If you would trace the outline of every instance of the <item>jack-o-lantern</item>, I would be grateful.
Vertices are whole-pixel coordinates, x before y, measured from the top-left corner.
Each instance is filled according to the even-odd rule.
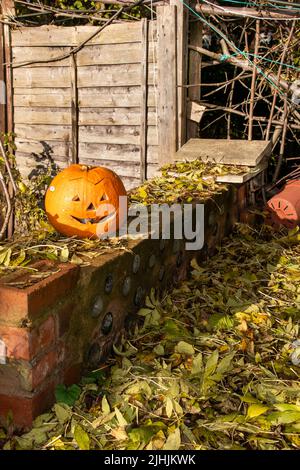
[[[125,214],[127,210],[127,205],[119,206],[119,196],[126,196],[126,191],[120,178],[112,171],[102,167],[90,167],[79,164],[74,164],[62,171],[54,178],[49,187],[46,194],[45,207],[48,218],[50,222],[57,231],[67,236],[77,236],[83,238],[96,238],[108,233],[111,227],[118,229],[119,225],[124,219]]]

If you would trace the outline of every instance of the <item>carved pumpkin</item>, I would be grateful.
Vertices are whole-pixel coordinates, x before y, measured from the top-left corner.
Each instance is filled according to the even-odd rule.
[[[78,164],[74,164],[62,171],[54,178],[49,187],[46,194],[45,205],[47,215],[50,222],[57,231],[67,236],[77,236],[83,238],[96,238],[108,232],[108,226],[118,228],[119,224],[119,219],[123,220],[125,214],[120,214],[119,196],[126,196],[126,191],[121,180],[113,171],[100,167],[90,167]]]

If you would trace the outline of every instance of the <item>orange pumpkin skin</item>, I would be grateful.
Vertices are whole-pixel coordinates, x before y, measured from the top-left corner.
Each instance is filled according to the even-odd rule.
[[[98,238],[107,232],[108,220],[114,223],[117,230],[120,222],[124,220],[125,214],[120,214],[119,196],[126,196],[126,191],[120,178],[111,170],[101,167],[90,167],[79,164],[74,164],[59,173],[52,181],[46,193],[45,204],[46,211],[49,221],[56,230],[62,234],[69,237],[76,236],[83,238]],[[114,210],[109,210],[112,208],[108,204],[113,206]]]

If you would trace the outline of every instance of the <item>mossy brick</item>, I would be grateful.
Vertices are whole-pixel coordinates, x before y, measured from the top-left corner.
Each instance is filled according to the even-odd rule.
[[[40,390],[30,393],[23,393],[21,392],[6,394],[0,391],[0,423],[6,425],[8,416],[12,415],[14,424],[23,428],[31,428],[34,419],[40,414],[50,408],[53,403],[54,399],[55,386],[57,385],[56,381],[51,381],[49,382],[45,382]]]
[[[50,316],[38,326],[32,329],[28,328],[22,328],[0,325],[0,338],[4,343],[6,347],[6,358],[9,359],[31,361],[37,356],[43,353],[44,350],[52,346],[56,340],[55,323],[53,316]]]
[[[56,269],[49,276],[41,279],[28,287],[23,288],[13,287],[11,276],[2,276],[0,283],[0,324],[18,325],[30,323],[40,316],[49,308],[66,296],[72,289],[75,289],[79,273],[79,267],[68,263],[63,263],[57,264],[49,262],[44,262],[49,269]],[[41,261],[31,266],[32,268],[41,269]],[[21,279],[16,274],[15,283],[23,281],[26,285],[26,280]],[[30,274],[26,275],[30,278]]]

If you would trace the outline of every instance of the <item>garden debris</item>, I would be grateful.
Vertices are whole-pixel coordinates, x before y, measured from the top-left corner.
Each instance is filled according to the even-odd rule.
[[[130,199],[132,203],[141,203],[145,205],[153,203],[168,203],[170,204],[178,202],[188,203],[194,200],[204,200],[213,195],[223,190],[228,186],[216,182],[216,177],[228,174],[242,174],[250,170],[248,167],[231,165],[218,164],[210,162],[206,163],[199,159],[187,162],[185,161],[178,162],[162,167],[162,176],[149,180],[145,184],[130,192]]]
[[[17,210],[16,215],[18,222],[18,231],[12,240],[0,242],[0,275],[14,270],[28,268],[28,264],[32,263],[38,260],[45,259],[62,262],[71,262],[77,264],[88,264],[90,259],[102,254],[105,250],[126,247],[126,239],[116,239],[94,241],[89,239],[81,240],[74,237],[70,238],[65,238],[57,233],[47,221],[46,215],[42,207],[43,200],[47,186],[51,180],[51,167],[45,174],[36,176],[31,183],[26,185],[21,180],[19,184],[19,191],[17,199]],[[200,159],[190,162],[180,162],[162,167],[162,176],[149,181],[129,194],[129,204],[141,203],[147,205],[154,203],[190,202],[195,199],[200,200],[212,196],[228,186],[214,182],[217,175],[229,173],[237,174],[245,171],[245,167],[209,164],[203,163]]]
[[[84,449],[144,449],[151,450],[162,449],[195,450],[218,449],[264,449],[271,450],[300,448],[300,393],[298,352],[300,337],[299,331],[300,293],[300,235],[296,229],[284,237],[265,226],[257,230],[244,225],[237,225],[236,232],[223,242],[218,254],[200,266],[193,260],[190,278],[171,292],[158,299],[153,290],[140,313],[141,320],[114,350],[114,356],[97,370],[84,377],[79,385],[68,388],[59,386],[56,395],[58,401],[51,411],[37,418],[31,431],[21,436],[7,437],[3,429],[0,434],[5,449],[59,449],[63,450]]]

